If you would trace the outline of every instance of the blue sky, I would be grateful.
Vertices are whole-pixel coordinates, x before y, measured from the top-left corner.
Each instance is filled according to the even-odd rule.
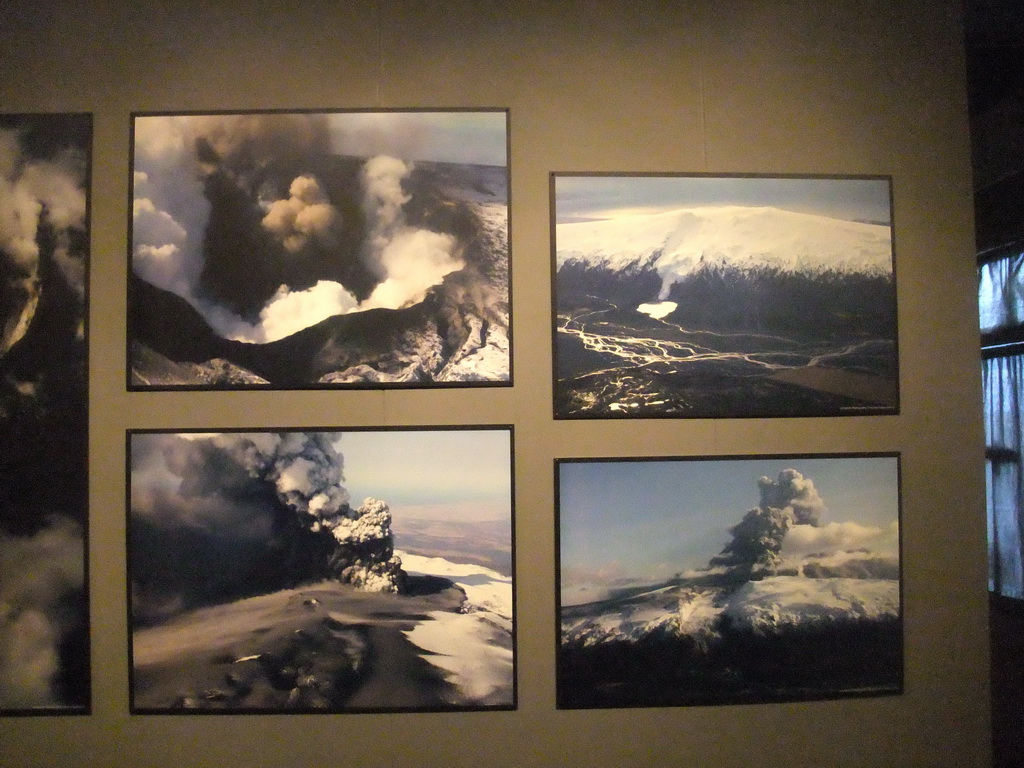
[[[511,439],[509,430],[499,429],[432,430],[385,430],[344,432],[335,444],[344,457],[345,486],[356,505],[369,495],[389,503],[396,517],[403,514],[419,514],[433,517],[470,520],[511,519]]]
[[[506,111],[393,112],[333,112],[328,116],[335,153],[362,156],[390,154],[405,160],[442,161],[507,166]]]
[[[685,207],[716,205],[772,206],[805,213],[812,213],[844,219],[891,223],[888,182],[883,179],[837,179],[676,176],[586,176],[557,175],[555,179],[556,223],[587,219],[602,219],[625,213],[651,213]]]
[[[559,464],[559,496],[560,562],[564,582],[567,574],[606,572],[607,578],[659,576],[706,565],[711,556],[718,554],[730,537],[728,529],[759,503],[758,478],[765,476],[775,479],[783,469],[792,468],[812,479],[827,509],[820,523],[853,522],[866,526],[885,526],[898,518],[898,484],[897,461],[895,457],[791,458],[780,459],[672,460],[609,462],[563,462]]]

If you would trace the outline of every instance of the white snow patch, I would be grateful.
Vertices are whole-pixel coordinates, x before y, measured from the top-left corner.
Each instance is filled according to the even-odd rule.
[[[715,602],[718,590],[699,590],[664,587],[636,597],[624,604],[620,604],[610,611],[594,616],[586,616],[575,621],[563,622],[562,633],[564,642],[582,642],[588,645],[616,639],[629,639],[638,640],[654,632],[664,632],[673,636],[687,635],[700,642],[706,642],[716,636],[713,626],[722,610]]]
[[[891,226],[851,221],[769,207],[723,206],[705,206],[648,214],[636,214],[601,220],[563,223],[556,226],[557,263],[560,268],[566,261],[577,260],[617,271],[650,260],[662,278],[664,292],[678,279],[700,268],[701,264],[742,267],[774,266],[785,270],[814,272],[827,269],[851,272],[888,273],[892,271]]]
[[[747,583],[731,596],[724,611],[736,624],[752,631],[761,633],[807,625],[825,625],[844,620],[897,618],[900,614],[899,582],[894,580],[833,578],[812,579],[795,576],[781,576]]]
[[[878,620],[898,618],[900,614],[899,582],[895,580],[846,578],[815,579],[796,576],[780,576],[747,583],[729,596],[721,588],[664,587],[623,600],[611,601],[606,607],[594,602],[592,612],[584,605],[562,609],[562,642],[590,645],[619,640],[640,640],[654,633],[689,637],[705,647],[719,638],[718,620],[722,614],[731,618],[734,628],[763,634],[785,629],[820,627],[847,620]]]
[[[466,591],[467,599],[463,613],[431,612],[429,620],[418,624],[405,634],[413,644],[430,654],[426,659],[445,672],[448,680],[456,686],[464,700],[480,703],[511,703],[514,673],[511,637],[513,610],[512,579],[495,571],[478,565],[451,562],[442,558],[420,556],[397,551],[405,571],[414,574],[439,576],[450,580]]]
[[[471,316],[468,320],[471,332],[462,348],[455,353],[451,359],[437,375],[436,381],[505,381],[509,379],[510,347],[506,328],[492,322],[484,332],[482,320]]]
[[[447,679],[457,687],[463,697],[472,702],[492,702],[496,699],[511,699],[511,682],[513,678],[513,653],[508,644],[508,633],[489,622],[479,613],[457,614],[439,611],[428,614],[432,619],[421,623],[405,633],[412,643],[430,654],[427,660],[446,672]]]
[[[456,563],[440,558],[415,555],[396,550],[395,554],[401,558],[404,570],[410,573],[439,576],[450,580],[462,588],[466,593],[469,610],[475,609],[492,613],[508,622],[512,620],[513,612],[512,579],[498,572],[479,565]]]

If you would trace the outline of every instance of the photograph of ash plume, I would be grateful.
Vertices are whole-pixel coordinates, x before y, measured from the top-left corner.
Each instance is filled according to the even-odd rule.
[[[133,114],[127,386],[130,390],[207,389],[423,388],[511,385],[508,110]]]
[[[87,714],[90,707],[90,666],[86,550],[88,507],[88,418],[86,312],[89,239],[89,180],[92,122],[88,114],[0,114],[0,714]]]
[[[692,459],[557,460],[559,592],[558,598],[557,707],[566,709],[741,704],[894,695],[903,691],[903,648],[899,518],[899,457],[895,454]]]
[[[135,713],[240,713],[401,712],[514,709],[516,705],[514,596],[512,430],[511,426],[324,431],[192,432],[132,431],[128,433],[129,493],[128,532],[131,710]]]
[[[889,177],[757,177],[753,176],[553,174],[551,178],[554,312],[554,416],[561,419],[652,417],[692,418],[825,416],[898,413],[898,364],[891,184]]]

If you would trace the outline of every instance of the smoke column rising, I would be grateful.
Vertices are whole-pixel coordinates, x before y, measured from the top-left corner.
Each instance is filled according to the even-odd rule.
[[[343,484],[343,456],[333,447],[339,436],[330,433],[258,432],[246,433],[135,435],[132,439],[132,501],[133,541],[138,542],[132,569],[133,595],[141,619],[161,618],[189,607],[328,578],[373,591],[398,591],[402,577],[400,559],[394,556],[390,509],[385,503],[371,499],[354,508]],[[181,552],[168,557],[167,547],[182,547]],[[216,569],[217,577],[207,579],[210,568]]]
[[[50,159],[28,159],[22,151],[18,131],[0,129],[0,268],[0,311],[4,324],[0,332],[0,355],[4,354],[26,333],[38,302],[39,264],[40,252],[37,238],[41,224],[48,224],[54,236],[53,258],[65,279],[80,295],[84,297],[84,263],[78,254],[70,253],[71,230],[84,230],[87,205],[84,186],[85,161],[77,152],[67,150]]]
[[[202,179],[221,167],[242,181],[277,154],[297,159],[331,151],[323,116],[311,115],[247,116],[144,116],[136,119],[133,230],[133,270],[143,279],[188,300],[222,337],[257,343],[272,342],[334,315],[380,307],[396,309],[421,302],[429,288],[440,283],[446,274],[464,268],[453,236],[407,226],[402,207],[409,199],[401,187],[413,165],[385,155],[368,158],[361,174],[361,203],[368,234],[361,258],[381,282],[361,305],[342,284],[325,280],[299,292],[283,284],[259,312],[260,322],[253,323],[202,296],[199,279],[204,267],[203,240],[212,208],[203,191]],[[328,200],[320,182],[310,173],[293,179],[286,199],[258,201],[264,208],[261,225],[280,244],[284,254],[297,253],[314,241],[329,251],[335,245],[343,224],[341,214]]]
[[[441,283],[445,275],[464,268],[464,261],[455,254],[456,240],[451,235],[410,227],[406,224],[402,207],[410,199],[403,191],[401,182],[412,172],[413,166],[393,157],[381,155],[367,160],[362,173],[364,215],[367,221],[369,233],[363,256],[371,270],[381,278],[381,282],[361,308],[383,307],[396,309],[423,301],[428,288]]]
[[[357,510],[350,506],[348,491],[343,486],[343,456],[333,447],[331,433],[290,433],[220,434],[212,438],[212,443],[244,467],[251,477],[272,483],[281,502],[294,512],[310,532],[328,531],[340,549],[331,556],[333,572],[343,581],[376,591],[397,591],[401,561],[393,555],[393,537],[390,530],[391,516],[387,504],[368,498]]]
[[[760,505],[746,513],[740,522],[729,530],[733,537],[719,555],[711,559],[710,565],[735,568],[751,573],[773,573],[781,561],[780,553],[785,536],[793,525],[817,526],[826,508],[812,480],[794,469],[786,469],[780,472],[776,480],[763,476],[758,482],[760,493]]]
[[[67,517],[53,517],[47,527],[30,537],[9,536],[0,531],[0,708],[25,708],[61,705],[55,679],[60,669],[60,643],[68,632],[77,627],[80,617],[68,608],[68,602],[81,595],[84,589],[84,548],[81,528]]]

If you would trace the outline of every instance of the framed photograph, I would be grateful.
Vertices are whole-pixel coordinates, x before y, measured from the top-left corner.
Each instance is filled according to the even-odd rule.
[[[508,110],[263,112],[198,114],[141,113],[132,115],[130,263],[128,290],[127,386],[129,390],[210,389],[422,388],[512,385],[510,311]]]
[[[696,458],[559,459],[555,462],[557,517],[557,708],[566,709],[765,703],[900,694],[903,689],[903,646],[900,544],[900,461],[897,453]]]
[[[513,518],[513,435],[511,426],[196,432],[140,430],[128,432],[128,537],[131,712],[136,713],[325,713],[507,710],[516,708]]]
[[[839,177],[666,174],[555,174],[551,176],[553,293],[554,413],[555,419],[769,417],[898,414],[898,359],[891,178],[878,176]]]
[[[47,114],[0,114],[0,714],[89,714],[91,698],[87,561],[88,477],[87,286],[89,251],[89,203],[92,120],[89,114],[55,113]]]

